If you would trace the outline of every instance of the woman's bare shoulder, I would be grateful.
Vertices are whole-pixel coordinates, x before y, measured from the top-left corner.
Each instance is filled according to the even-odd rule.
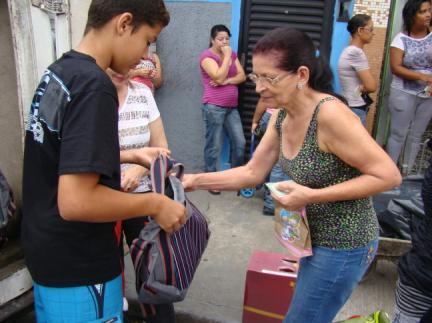
[[[361,125],[361,122],[358,116],[354,114],[348,106],[341,101],[337,99],[324,102],[320,108],[319,112],[317,116],[317,120],[319,127],[327,133],[331,133],[338,134],[345,131],[349,131],[353,126],[358,124]]]

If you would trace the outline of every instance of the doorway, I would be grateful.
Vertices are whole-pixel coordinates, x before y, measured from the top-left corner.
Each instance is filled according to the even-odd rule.
[[[244,0],[242,6],[242,19],[241,23],[238,55],[247,75],[252,71],[252,51],[257,41],[267,32],[275,28],[283,26],[288,26],[296,28],[305,32],[310,36],[321,55],[329,59],[331,50],[331,45],[333,22],[333,17],[335,2],[334,0],[313,1],[309,0],[298,1],[294,0]],[[239,109],[242,120],[243,128],[247,141],[248,148],[250,143],[251,124],[258,97],[255,91],[255,86],[249,79],[240,87],[239,100]]]

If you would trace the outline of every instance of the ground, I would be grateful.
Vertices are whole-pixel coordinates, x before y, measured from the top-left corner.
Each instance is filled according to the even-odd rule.
[[[190,199],[204,212],[209,219],[212,233],[209,244],[185,300],[175,305],[178,323],[239,323],[242,319],[244,286],[248,261],[253,250],[260,250],[274,252],[285,252],[274,237],[273,222],[273,217],[261,215],[262,201],[261,192],[256,193],[254,197],[247,199],[237,195],[233,192],[224,192],[218,196],[212,195],[205,191],[189,193]],[[397,268],[394,263],[384,260],[378,260],[377,266],[358,287],[337,316],[337,320],[345,319],[355,314],[367,315],[381,308],[392,315],[394,303],[394,292],[397,276]],[[142,322],[134,314],[133,300],[136,296],[134,284],[134,277],[128,253],[126,257],[127,273],[127,296],[131,301],[132,308],[125,320],[131,323]],[[12,323],[27,323],[34,322],[34,312],[29,312],[9,322]]]

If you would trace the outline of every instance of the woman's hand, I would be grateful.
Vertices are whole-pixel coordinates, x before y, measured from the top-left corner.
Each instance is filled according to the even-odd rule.
[[[153,75],[155,74],[155,70],[153,69],[144,68],[140,68],[133,71],[135,72],[134,74],[142,77],[149,78],[153,78],[152,74]]]
[[[219,87],[217,86],[221,85],[212,80],[210,80],[209,84],[211,85],[209,86],[215,87]]]
[[[171,151],[169,149],[160,147],[147,147],[139,149],[139,150],[142,156],[148,163],[149,166],[153,160],[161,154],[169,157],[171,155]]]
[[[209,83],[210,85],[214,87],[227,85],[230,84],[231,84],[231,78],[229,78],[225,79],[222,83],[216,83],[215,81],[211,80]]]
[[[425,74],[421,74],[423,75],[421,79],[421,80],[425,82],[430,86],[432,85],[432,75]]]
[[[298,210],[307,205],[311,203],[311,199],[313,190],[305,186],[298,184],[291,180],[285,181],[278,184],[277,188],[278,190],[286,193],[286,195],[280,197],[272,193],[271,195],[273,199],[277,201],[285,207],[286,209],[291,211]]]
[[[152,161],[160,154],[167,155],[165,156],[170,156],[171,153],[169,149],[160,147],[144,147],[142,148],[136,149],[124,150],[120,152],[120,159],[121,163],[129,163],[136,164],[144,166],[148,168],[150,167]]]
[[[127,192],[131,192],[133,191],[139,186],[141,179],[149,173],[148,169],[142,166],[138,165],[133,165],[122,172],[121,177],[121,187],[123,191]]]
[[[252,122],[251,129],[251,133],[254,133],[256,128],[257,128],[258,124],[258,122]]]
[[[190,192],[196,190],[196,186],[195,182],[196,176],[195,174],[184,174],[184,176],[182,178],[182,184],[186,192]]]
[[[227,57],[231,57],[232,52],[232,48],[229,46],[225,46],[221,47],[221,50],[224,56],[224,58]]]

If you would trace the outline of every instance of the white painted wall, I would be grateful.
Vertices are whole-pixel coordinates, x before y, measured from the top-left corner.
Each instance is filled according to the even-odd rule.
[[[82,38],[84,32],[85,26],[87,19],[87,15],[91,0],[69,0],[71,19],[70,23],[71,25],[71,37],[72,47],[76,46]]]

